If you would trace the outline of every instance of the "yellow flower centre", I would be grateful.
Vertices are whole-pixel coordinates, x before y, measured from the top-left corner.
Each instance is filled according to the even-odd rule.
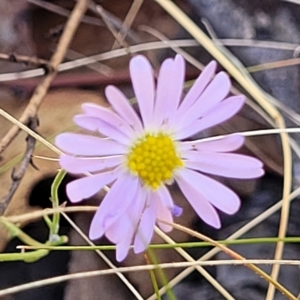
[[[127,166],[132,172],[140,177],[145,184],[153,189],[157,189],[161,184],[172,179],[174,169],[183,165],[183,161],[178,156],[176,152],[176,148],[174,143],[168,135],[161,133],[157,135],[146,134],[143,138],[138,139],[136,143],[131,148],[127,157]]]

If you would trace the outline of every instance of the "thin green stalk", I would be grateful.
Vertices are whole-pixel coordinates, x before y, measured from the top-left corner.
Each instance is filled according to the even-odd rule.
[[[154,270],[152,269],[153,270],[149,270],[151,280],[153,288],[157,298],[157,300],[161,300],[161,296],[159,292],[159,289],[155,274]],[[147,264],[150,265],[151,263],[149,259],[148,252],[147,250],[147,253],[144,254]]]
[[[37,241],[28,235],[24,232],[18,227],[14,224],[7,221],[4,217],[0,217],[0,222],[8,231],[11,237],[17,237],[23,242],[32,247],[41,247],[35,251],[18,253],[0,253],[0,262],[9,261],[15,261],[34,262],[38,260],[47,255],[50,251],[50,249],[45,249],[48,245],[43,244]],[[60,245],[67,242],[67,237],[62,236],[54,243],[50,244],[50,246]]]
[[[66,174],[66,170],[61,169],[57,174],[51,186],[51,196],[53,210],[54,209],[59,207],[59,202],[58,189],[64,178]],[[50,229],[50,235],[49,240],[53,240],[54,239],[58,236],[59,228],[60,214],[61,213],[57,212],[53,214],[52,225],[49,229]]]
[[[17,237],[23,242],[28,245],[37,247],[41,247],[45,246],[45,245],[37,241],[28,235],[24,232],[17,226],[14,224],[7,221],[4,217],[0,217],[0,222],[8,231],[11,237]]]
[[[222,245],[236,245],[255,244],[276,243],[280,241],[287,243],[300,243],[300,237],[288,237],[284,238],[272,237],[263,237],[259,238],[254,238],[231,240],[216,240],[215,242]],[[21,246],[22,248],[27,249],[42,249],[63,251],[82,250],[80,251],[109,250],[115,250],[116,246],[112,245],[90,246],[48,246],[43,244],[40,246]],[[188,243],[164,244],[155,244],[149,245],[148,249],[164,249],[185,248],[195,248],[211,246],[211,243],[207,242],[186,242]]]
[[[32,263],[37,261],[42,258],[48,255],[49,251],[47,250],[40,249],[35,251],[23,253],[1,253],[0,256],[0,262],[19,261],[23,261],[28,263]]]
[[[147,253],[151,263],[157,266],[157,268],[156,270],[160,279],[160,280],[166,289],[166,292],[168,296],[169,300],[176,300],[176,297],[173,292],[169,285],[168,280],[163,270],[159,267],[159,263],[153,251],[153,250],[148,248],[147,251]],[[158,293],[160,296],[159,292],[158,290]],[[158,299],[160,299],[159,297]]]

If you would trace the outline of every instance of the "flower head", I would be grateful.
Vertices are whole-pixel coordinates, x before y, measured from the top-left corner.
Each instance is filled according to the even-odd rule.
[[[130,73],[141,116],[134,111],[128,100],[120,90],[113,86],[106,87],[105,94],[112,108],[107,108],[89,103],[83,104],[83,113],[74,117],[74,122],[82,128],[101,133],[104,137],[74,133],[63,133],[57,136],[56,145],[65,152],[60,158],[61,167],[73,174],[91,173],[90,175],[75,180],[67,185],[67,194],[72,202],[77,202],[92,196],[108,184],[112,184],[111,188],[103,200],[92,221],[89,234],[91,239],[96,239],[104,235],[117,245],[117,260],[124,260],[132,243],[136,253],[144,251],[150,243],[156,222],[166,233],[173,228],[160,221],[172,222],[173,218],[181,213],[181,208],[175,205],[166,185],[176,181],[186,198],[203,221],[218,229],[221,225],[216,208],[228,214],[233,214],[239,209],[240,201],[237,195],[224,185],[210,178],[207,174],[246,179],[258,177],[263,174],[262,163],[257,159],[240,154],[230,153],[243,145],[245,139],[237,134],[211,141],[199,140],[185,141],[190,137],[201,131],[218,124],[234,116],[244,104],[244,96],[235,96],[227,97],[231,86],[228,76],[222,71],[215,76],[216,62],[212,62],[206,67],[182,101],[181,96],[184,82],[185,66],[184,59],[179,54],[173,59],[166,59],[161,66],[156,87],[150,62],[143,56],[139,55],[130,60]]]

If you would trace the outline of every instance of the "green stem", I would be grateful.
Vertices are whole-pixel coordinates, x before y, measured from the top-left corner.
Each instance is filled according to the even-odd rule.
[[[262,238],[255,238],[232,240],[216,240],[215,242],[222,245],[236,245],[255,244],[276,243],[280,241],[287,243],[300,243],[300,237],[288,237],[284,238],[270,237],[266,237]],[[115,250],[116,246],[112,245],[90,246],[47,246],[43,244],[40,246],[26,246],[23,248],[30,249],[42,249],[64,251],[81,250],[85,251],[104,250]],[[207,242],[191,242],[187,243],[165,244],[155,244],[149,245],[148,249],[163,249],[186,248],[195,248],[211,246],[211,243]]]
[[[31,263],[37,261],[47,255],[48,255],[49,251],[47,250],[40,249],[35,251],[22,253],[1,253],[0,256],[0,262],[17,261],[23,261],[29,263]]]
[[[59,202],[58,189],[60,185],[66,174],[66,171],[61,169],[56,176],[51,186],[51,197],[53,209],[58,208],[59,206]],[[52,224],[49,229],[50,231],[50,235],[49,240],[53,240],[57,235],[58,237],[59,228],[60,214],[61,213],[57,212],[53,214]]]
[[[153,250],[148,248],[147,250],[147,254],[151,263],[157,266],[157,268],[156,270],[160,279],[160,280],[166,289],[166,292],[168,296],[169,300],[176,300],[176,297],[173,292],[169,285],[168,280],[163,270],[159,267],[159,263],[153,251]],[[159,297],[160,297],[159,291],[158,290]],[[157,298],[160,299],[162,299],[161,298]]]
[[[153,287],[154,290],[157,298],[157,300],[161,300],[161,296],[159,292],[159,289],[155,274],[154,270],[152,269],[150,270],[149,271],[151,280]],[[149,265],[151,264],[148,253],[148,250],[146,254],[145,252],[145,256],[144,254],[147,264]]]
[[[39,242],[32,238],[21,230],[21,229],[14,224],[7,221],[4,217],[0,217],[0,222],[8,231],[11,237],[17,237],[23,242],[28,245],[36,247],[44,247],[45,245]]]
[[[21,229],[14,224],[7,221],[4,217],[0,217],[0,222],[8,231],[11,237],[17,237],[23,242],[31,247],[39,247],[36,251],[17,253],[0,253],[0,262],[11,261],[15,261],[34,262],[40,259],[45,256],[49,253],[51,249],[44,249],[48,246],[53,247],[56,245],[60,245],[67,242],[68,238],[65,236],[61,236],[54,242],[49,241],[45,244],[39,242],[34,239],[21,230]]]

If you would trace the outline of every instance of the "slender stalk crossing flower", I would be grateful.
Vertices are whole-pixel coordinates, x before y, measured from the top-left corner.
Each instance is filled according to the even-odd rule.
[[[211,174],[233,178],[255,178],[263,175],[263,164],[256,158],[230,152],[240,148],[245,141],[241,135],[232,135],[211,141],[187,139],[201,131],[223,122],[236,114],[244,104],[244,95],[227,97],[231,86],[230,78],[222,71],[215,76],[216,62],[212,62],[206,67],[182,101],[181,97],[184,83],[185,65],[183,57],[178,55],[173,59],[166,59],[161,66],[156,87],[154,82],[153,70],[148,60],[143,55],[138,55],[130,60],[130,74],[141,116],[136,113],[123,93],[114,86],[107,86],[105,93],[112,108],[103,107],[89,102],[82,105],[83,113],[75,116],[73,121],[82,128],[99,133],[105,137],[75,133],[62,133],[56,137],[56,145],[65,152],[60,157],[60,166],[71,173],[88,175],[75,180],[67,185],[67,194],[71,201],[76,203],[94,195],[106,185],[111,184],[111,188],[100,205],[91,223],[89,235],[92,240],[97,239],[104,235],[117,246],[116,255],[118,261],[122,261],[127,255],[130,245],[133,244],[135,253],[143,252],[151,241],[156,222],[164,232],[168,232],[173,228],[158,220],[173,222],[173,217],[181,214],[182,209],[174,203],[169,191],[166,186],[176,181],[183,194],[202,220],[215,228],[220,228],[221,224],[216,208],[228,214],[234,214],[240,208],[240,199],[233,191],[207,175]]]

